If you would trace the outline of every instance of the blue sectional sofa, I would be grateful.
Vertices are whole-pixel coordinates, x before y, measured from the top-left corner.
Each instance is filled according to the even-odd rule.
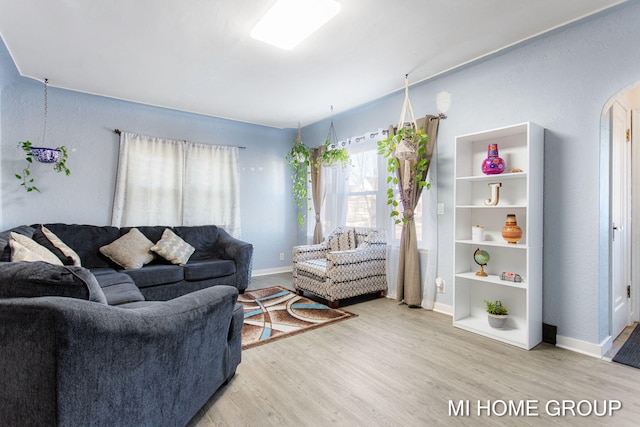
[[[233,238],[215,226],[193,227],[172,227],[173,231],[196,248],[186,265],[175,265],[157,259],[139,269],[124,269],[101,255],[99,249],[127,233],[128,229],[82,225],[48,224],[48,228],[79,255],[82,265],[54,265],[44,262],[0,262],[0,419],[5,426],[41,425],[184,426],[218,389],[232,378],[241,359],[242,306],[237,303],[238,293],[247,288],[253,246]],[[138,227],[154,243],[166,227]],[[24,226],[13,230],[19,233],[38,240],[38,227]],[[8,233],[0,233],[0,253]]]

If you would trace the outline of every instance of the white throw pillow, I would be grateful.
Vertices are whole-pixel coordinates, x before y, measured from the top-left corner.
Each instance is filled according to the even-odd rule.
[[[81,261],[79,255],[59,238],[51,231],[44,226],[41,227],[42,232],[46,238],[50,241],[52,245],[59,249],[64,255],[70,258],[73,262],[73,266],[81,266]]]
[[[58,265],[62,265],[62,263],[55,254],[54,254],[46,248],[28,237],[11,231],[9,244],[12,252],[11,257],[11,261],[44,261],[51,264]]]
[[[136,228],[132,228],[131,230],[110,244],[100,247],[99,251],[116,263],[126,269],[137,269],[150,262],[154,259],[155,255],[150,250],[154,244]]]

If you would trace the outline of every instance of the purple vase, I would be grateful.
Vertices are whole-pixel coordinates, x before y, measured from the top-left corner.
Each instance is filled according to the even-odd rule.
[[[503,159],[499,157],[498,152],[498,145],[494,143],[488,145],[488,154],[487,158],[483,161],[482,166],[482,172],[488,175],[499,174],[505,171],[505,163]]]

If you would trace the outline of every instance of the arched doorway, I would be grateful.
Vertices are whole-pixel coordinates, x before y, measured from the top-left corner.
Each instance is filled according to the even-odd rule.
[[[605,250],[608,255],[608,269],[609,295],[608,301],[609,317],[609,334],[613,340],[626,326],[640,319],[640,262],[633,262],[640,258],[640,145],[640,82],[624,89],[612,96],[603,109],[602,118],[602,150],[604,165],[608,167],[608,186],[609,201],[608,212],[604,212],[608,222],[608,246]]]

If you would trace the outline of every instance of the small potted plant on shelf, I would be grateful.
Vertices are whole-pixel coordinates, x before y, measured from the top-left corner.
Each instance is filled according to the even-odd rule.
[[[497,300],[493,302],[484,299],[486,306],[486,310],[488,314],[488,321],[490,326],[497,329],[502,329],[507,321],[508,315],[508,310],[503,306],[501,301]]]
[[[21,184],[27,192],[35,191],[40,192],[40,189],[34,183],[33,175],[31,174],[30,167],[34,159],[39,162],[44,163],[53,163],[54,172],[63,173],[67,176],[70,175],[70,171],[66,164],[68,157],[68,153],[66,147],[62,146],[54,148],[33,147],[31,141],[25,141],[18,144],[18,148],[22,149],[25,153],[25,159],[28,165],[23,169],[22,174],[15,174],[16,178],[21,181]]]

